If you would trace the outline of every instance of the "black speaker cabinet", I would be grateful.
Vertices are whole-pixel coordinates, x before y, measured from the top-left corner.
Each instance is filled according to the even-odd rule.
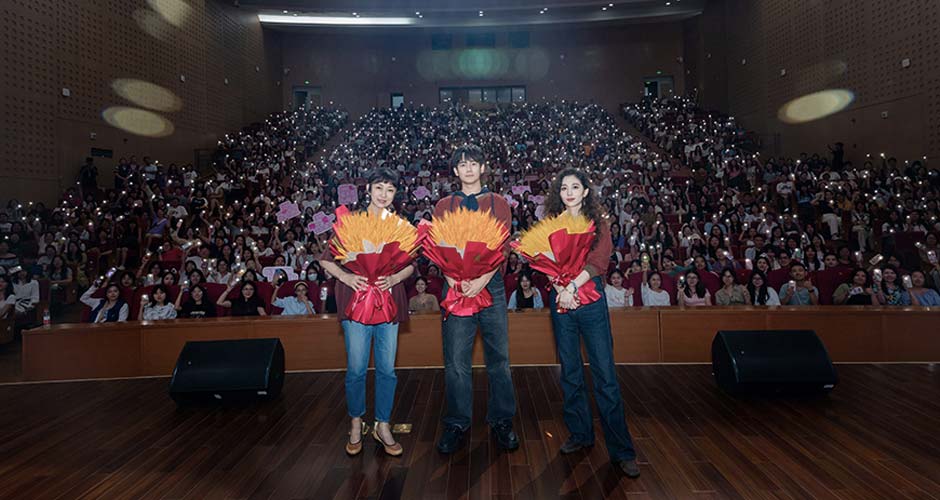
[[[215,402],[237,402],[242,403],[275,398],[280,393],[284,379],[285,360],[284,351],[278,338],[211,341],[190,341],[185,344],[180,354],[170,382],[170,396],[179,404]]]
[[[784,393],[790,394],[828,392],[838,383],[837,374],[826,349],[813,330],[782,330],[778,331],[719,331],[712,342],[712,360],[713,374],[719,387],[733,393],[767,394]]]

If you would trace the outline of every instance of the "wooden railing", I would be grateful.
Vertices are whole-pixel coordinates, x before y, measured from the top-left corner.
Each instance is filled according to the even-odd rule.
[[[940,362],[940,308],[820,307],[779,307],[638,308],[611,310],[615,360],[619,363],[641,363],[710,362],[710,343],[718,330],[815,329],[835,362]],[[28,380],[74,379],[170,375],[183,344],[188,340],[208,340],[277,337],[284,343],[288,370],[344,369],[345,353],[341,329],[334,316],[321,315],[306,317],[221,318],[211,319],[131,322],[106,324],[64,324],[28,330],[23,337],[23,375]],[[558,363],[548,311],[509,312],[510,357],[513,364],[553,364]],[[414,316],[400,328],[397,363],[399,367],[442,367],[441,319],[438,314]],[[474,364],[483,364],[481,342],[478,337],[474,350]]]

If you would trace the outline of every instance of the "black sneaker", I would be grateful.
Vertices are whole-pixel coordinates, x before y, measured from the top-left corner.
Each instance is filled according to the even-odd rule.
[[[616,464],[621,471],[629,478],[638,478],[640,475],[640,471],[637,464],[635,459],[633,460],[623,460]]]
[[[510,451],[515,450],[519,447],[519,441],[517,436],[513,431],[511,422],[504,422],[491,426],[491,429],[496,438],[498,446],[502,449]]]
[[[571,454],[576,452],[584,448],[592,447],[593,443],[585,443],[578,441],[571,435],[561,447],[559,451],[563,454]]]
[[[464,431],[458,426],[454,425],[450,425],[445,427],[444,431],[437,445],[437,448],[440,453],[447,454],[451,454],[459,450],[463,445],[463,437]]]

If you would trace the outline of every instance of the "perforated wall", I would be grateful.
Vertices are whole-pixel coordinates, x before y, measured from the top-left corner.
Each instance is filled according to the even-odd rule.
[[[827,142],[844,141],[851,157],[859,159],[869,152],[885,152],[906,160],[924,155],[940,157],[940,99],[937,90],[940,79],[940,38],[934,28],[940,20],[940,2],[928,0],[710,0],[701,19],[703,53],[712,57],[699,62],[705,67],[698,72],[702,79],[689,85],[702,84],[714,65],[726,67],[727,110],[760,132],[768,151],[791,154],[803,151],[825,152]],[[845,88],[855,93],[855,102],[843,112],[803,125],[786,125],[776,117],[780,107],[791,100],[817,91]],[[703,85],[704,102],[718,102],[715,85]]]
[[[114,159],[97,158],[102,183],[110,182],[110,170],[120,156],[149,154],[164,161],[192,162],[194,149],[212,146],[217,136],[263,117],[280,106],[278,81],[280,77],[279,36],[263,32],[256,16],[220,0],[6,0],[0,4],[0,30],[3,70],[0,74],[0,105],[3,111],[0,197],[52,199],[74,181],[79,166],[92,148],[113,149]],[[135,134],[107,123],[101,115],[110,106],[129,106],[154,113],[172,125],[171,134]],[[121,81],[136,81],[139,85],[125,92],[142,100],[138,103],[121,93]]]

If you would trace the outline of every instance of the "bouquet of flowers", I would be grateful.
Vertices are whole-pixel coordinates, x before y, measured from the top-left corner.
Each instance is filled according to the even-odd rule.
[[[456,281],[458,286],[449,288],[446,296],[441,303],[445,315],[470,316],[493,304],[493,298],[485,288],[475,297],[464,296],[460,287],[460,282],[478,278],[500,265],[505,258],[503,247],[509,236],[508,228],[488,212],[468,210],[461,207],[455,211],[450,212],[439,218],[435,218],[430,225],[422,225],[422,230],[427,233],[423,243],[425,256],[440,268],[443,274]]]
[[[593,222],[583,216],[574,217],[564,212],[556,216],[543,219],[521,235],[520,239],[510,244],[516,252],[529,262],[531,268],[543,272],[551,279],[552,283],[562,287],[567,286],[583,269],[595,238],[595,227]],[[587,305],[600,299],[600,294],[592,279],[577,289],[577,301],[582,305]],[[568,311],[558,307],[559,314]]]
[[[357,291],[344,311],[349,319],[368,325],[380,324],[394,321],[398,311],[390,290],[381,291],[376,283],[379,278],[397,273],[413,260],[419,248],[420,242],[416,228],[391,212],[385,211],[380,215],[373,215],[367,212],[352,213],[342,205],[336,211],[336,221],[333,226],[334,236],[330,241],[330,248],[335,260],[357,275],[365,277],[368,283],[365,290]]]

